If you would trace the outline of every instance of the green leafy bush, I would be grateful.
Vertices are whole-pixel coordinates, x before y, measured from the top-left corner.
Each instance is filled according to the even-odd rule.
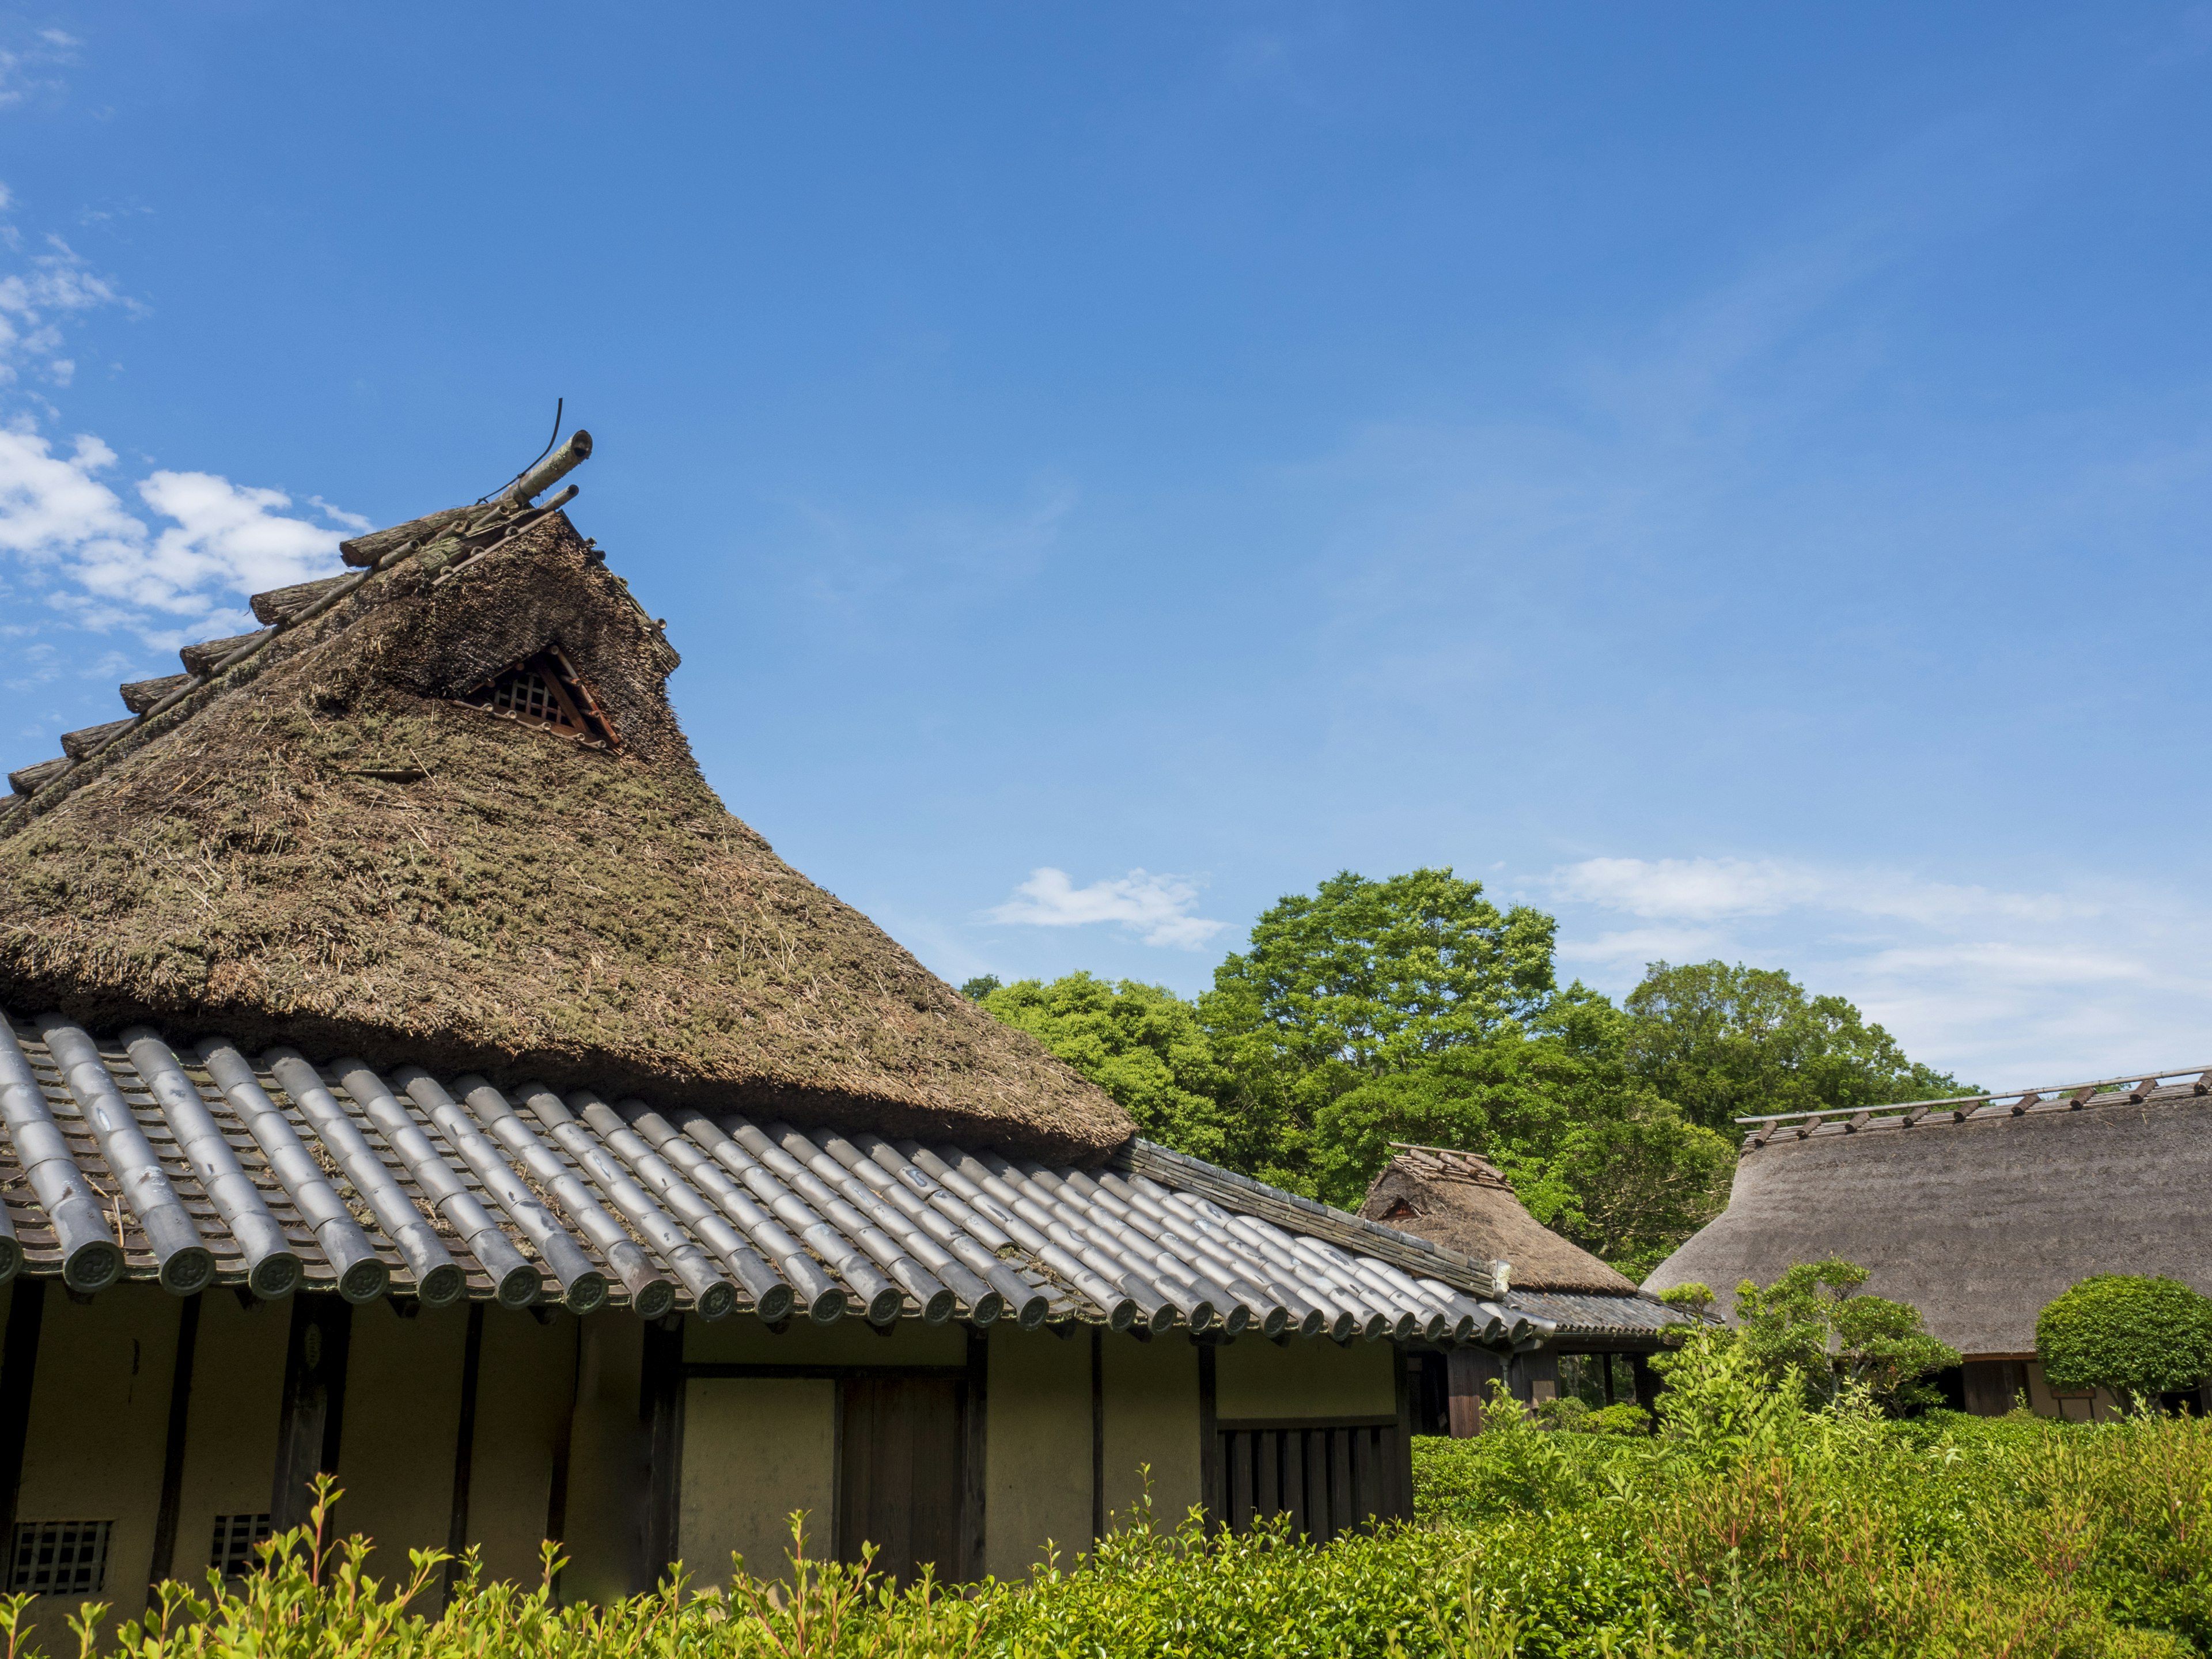
[[[1652,1424],[1652,1413],[1632,1402],[1624,1401],[1591,1411],[1578,1425],[1583,1432],[1601,1435],[1643,1435],[1650,1432]]]
[[[2058,1389],[2110,1388],[2124,1397],[2142,1402],[2166,1391],[2196,1388],[2212,1376],[2212,1300],[2170,1278],[2099,1274],[2079,1283],[2045,1306],[2037,1323],[2037,1350],[2049,1382]]]

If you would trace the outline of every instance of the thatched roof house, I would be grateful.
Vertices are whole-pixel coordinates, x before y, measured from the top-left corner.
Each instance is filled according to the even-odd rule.
[[[665,696],[677,653],[545,489],[590,452],[584,434],[490,503],[437,513],[347,544],[350,574],[253,598],[262,631],[185,648],[179,674],[121,688],[130,717],[64,737],[63,757],[15,770],[0,823],[0,1533],[14,1540],[5,1589],[70,1599],[247,1565],[252,1540],[299,1514],[308,1475],[334,1471],[348,1492],[342,1523],[401,1548],[478,1547],[494,1575],[534,1578],[540,1539],[563,1540],[574,1594],[646,1589],[670,1560],[777,1562],[790,1512],[816,1516],[815,1546],[952,1577],[1025,1571],[1046,1540],[1097,1536],[1140,1488],[1240,1528],[1280,1513],[1316,1539],[1410,1509],[1411,1379],[1436,1355],[1538,1341],[1551,1325],[1503,1297],[1491,1263],[1146,1144],[1109,1096],[944,985],[873,925],[783,863],[704,783]]]
[[[1725,1310],[1739,1282],[1770,1283],[1795,1263],[1840,1256],[1871,1269],[1868,1291],[1914,1304],[1931,1333],[1966,1355],[1964,1397],[1976,1409],[2003,1410],[2023,1388],[2039,1405],[2057,1410],[2033,1363],[2036,1317],[2051,1300],[2081,1279],[2103,1272],[2165,1274],[2212,1291],[2212,1074],[2192,1068],[2170,1083],[2165,1073],[1875,1109],[1751,1118],[1728,1209],[1663,1262],[1645,1282],[1650,1291],[1697,1280],[1715,1289]]]
[[[124,689],[125,704],[155,712],[64,737],[65,756],[12,775],[21,797],[0,823],[0,1006],[62,1010],[89,1026],[215,1027],[252,1048],[283,1040],[314,1052],[630,1093],[922,1136],[980,1135],[1012,1149],[1089,1164],[1128,1137],[1133,1124],[1105,1092],[939,981],[868,920],[792,869],[706,786],[665,696],[677,651],[565,514],[509,507],[474,523],[439,516],[349,544],[357,574],[255,599],[264,632],[185,649],[184,674]]]
[[[1504,1376],[1524,1399],[1540,1400],[1559,1391],[1561,1358],[1620,1355],[1640,1358],[1658,1350],[1662,1328],[1681,1318],[1610,1267],[1536,1221],[1520,1202],[1504,1173],[1475,1153],[1450,1149],[1402,1145],[1372,1183],[1358,1212],[1474,1259],[1495,1259],[1495,1275],[1508,1279],[1513,1305],[1548,1322],[1551,1330],[1522,1344],[1509,1364],[1469,1352],[1442,1369],[1455,1432],[1473,1432],[1479,1425],[1479,1393],[1492,1376]],[[1616,1387],[1610,1362],[1599,1360],[1608,1399]],[[1630,1366],[1638,1396],[1649,1389],[1638,1363]]]

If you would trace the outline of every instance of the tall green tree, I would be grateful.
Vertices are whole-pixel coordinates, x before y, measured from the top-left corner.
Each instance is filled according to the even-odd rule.
[[[1951,1075],[1908,1060],[1893,1036],[1842,997],[1811,995],[1786,972],[1715,961],[1689,965],[1656,962],[1625,1000],[1626,1053],[1632,1072],[1700,1126],[1732,1133],[1736,1116],[1868,1104],[1972,1092]]]
[[[1221,1102],[1231,1089],[1194,1006],[1166,988],[1132,980],[1109,981],[1080,971],[1048,983],[1029,979],[989,989],[980,1000],[1001,1021],[1031,1032],[1052,1052],[1102,1087],[1130,1113],[1145,1137],[1211,1161],[1233,1160],[1243,1149]]]
[[[1490,1036],[1540,1010],[1554,988],[1553,954],[1556,923],[1551,916],[1524,905],[1503,912],[1484,897],[1482,885],[1443,869],[1424,869],[1377,881],[1346,871],[1321,883],[1314,896],[1288,895],[1257,919],[1245,952],[1231,955],[1216,972],[1216,986],[1240,1019],[1252,1020],[1286,1061],[1310,1071],[1333,1066],[1370,1079]]]

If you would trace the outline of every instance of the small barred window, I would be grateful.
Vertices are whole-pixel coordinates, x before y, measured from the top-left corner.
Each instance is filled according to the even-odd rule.
[[[556,644],[514,664],[464,695],[461,701],[502,717],[544,727],[595,747],[617,750],[621,744],[611,723],[586,682],[580,676]]]
[[[219,1515],[215,1519],[210,1565],[225,1578],[243,1577],[258,1570],[260,1562],[254,1547],[272,1535],[271,1515],[266,1512]]]
[[[68,1520],[20,1522],[15,1528],[8,1584],[9,1592],[59,1595],[96,1595],[102,1589],[112,1521]]]

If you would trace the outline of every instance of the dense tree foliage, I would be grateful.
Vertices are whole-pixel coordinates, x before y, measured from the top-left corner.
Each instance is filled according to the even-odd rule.
[[[1840,998],[1810,996],[1784,973],[1719,963],[1656,964],[1620,1007],[1579,983],[1556,984],[1553,918],[1524,905],[1500,910],[1472,880],[1443,867],[1375,880],[1346,871],[1269,908],[1195,1001],[1159,987],[1075,974],[1049,983],[976,978],[962,988],[1003,1020],[1022,1027],[1116,1097],[1148,1136],[1291,1189],[1354,1207],[1397,1141],[1479,1150],[1504,1170],[1536,1218],[1638,1278],[1723,1205],[1734,1165],[1736,1115],[1873,1103],[1960,1091],[1953,1079],[1908,1062],[1888,1034]]]
[[[1925,1333],[1920,1311],[1911,1304],[1861,1292],[1869,1270],[1846,1260],[1796,1264],[1765,1290],[1747,1280],[1736,1291],[1737,1334],[1749,1354],[1772,1379],[1795,1373],[1814,1404],[1832,1405],[1850,1383],[1864,1387],[1875,1404],[1893,1412],[1940,1403],[1941,1395],[1925,1379],[1961,1362],[1960,1353]]]
[[[1631,1058],[1637,1073],[1700,1125],[1727,1133],[1738,1115],[1932,1098],[1966,1092],[1952,1076],[1909,1061],[1892,1036],[1841,997],[1810,995],[1786,973],[1712,962],[1691,964],[1650,963],[1645,977],[1625,1000]]]
[[[2045,1308],[2037,1324],[2037,1351],[2051,1385],[2068,1389],[2107,1387],[2129,1402],[2154,1399],[2163,1392],[2196,1389],[2212,1377],[2212,1301],[2181,1282],[2165,1277],[2100,1274],[2076,1284]]]

